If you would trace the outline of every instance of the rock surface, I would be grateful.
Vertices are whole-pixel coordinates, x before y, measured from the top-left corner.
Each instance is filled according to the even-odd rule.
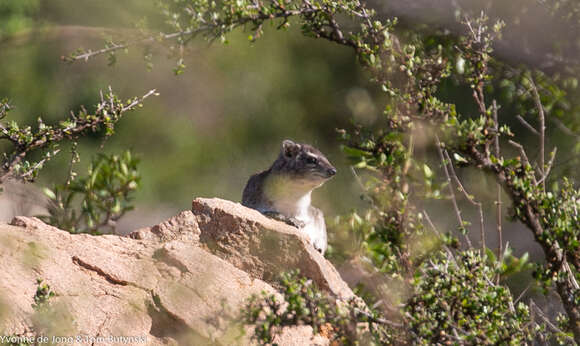
[[[163,345],[250,344],[251,328],[239,325],[239,312],[250,295],[264,292],[276,292],[276,279],[281,272],[297,268],[330,293],[346,298],[354,295],[333,266],[314,250],[298,230],[283,223],[269,219],[257,212],[235,203],[218,199],[195,199],[191,211],[185,211],[158,225],[138,230],[125,237],[112,235],[94,236],[83,234],[73,235],[48,225],[35,218],[17,217],[8,225],[0,224],[0,335],[41,335],[61,337],[58,342],[72,345],[77,337],[86,344],[102,345],[125,344]],[[327,339],[319,335],[313,336],[311,327],[286,328],[276,340],[281,345],[329,344]],[[56,293],[50,300],[50,309],[33,309],[38,277]],[[111,339],[118,336],[134,337],[129,343]]]

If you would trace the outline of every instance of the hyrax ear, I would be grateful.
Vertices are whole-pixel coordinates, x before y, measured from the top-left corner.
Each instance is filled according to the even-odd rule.
[[[287,139],[282,142],[282,154],[286,157],[290,158],[296,156],[300,150],[300,144],[298,144],[292,141]]]

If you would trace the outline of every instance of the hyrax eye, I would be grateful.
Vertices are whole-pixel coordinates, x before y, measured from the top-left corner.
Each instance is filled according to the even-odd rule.
[[[307,163],[312,164],[316,164],[318,163],[318,159],[314,157],[310,156],[307,156],[306,159]]]

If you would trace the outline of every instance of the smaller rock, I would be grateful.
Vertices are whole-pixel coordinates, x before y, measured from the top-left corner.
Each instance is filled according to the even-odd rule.
[[[174,240],[181,240],[193,243],[194,244],[199,244],[199,240],[200,230],[196,218],[190,210],[180,212],[180,213],[157,225],[136,230],[129,234],[128,237],[141,240],[151,240],[163,242],[166,242]]]
[[[313,328],[310,326],[304,326],[300,326],[284,327],[280,333],[273,337],[272,343],[273,345],[296,346],[301,346],[305,345],[316,346],[325,346],[330,345],[329,339],[319,334],[313,336]]]
[[[38,218],[36,217],[16,216],[8,223],[13,226],[21,227],[25,228],[43,230],[49,230],[54,231],[65,232],[53,226],[47,224]]]

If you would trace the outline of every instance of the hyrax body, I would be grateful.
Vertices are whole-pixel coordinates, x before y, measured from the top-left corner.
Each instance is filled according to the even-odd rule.
[[[278,157],[269,169],[250,177],[243,192],[242,203],[243,205],[257,210],[266,215],[286,222],[297,227],[308,235],[313,246],[323,254],[327,247],[327,238],[326,227],[322,211],[311,205],[311,194],[314,189],[319,187],[330,178],[336,174],[336,170],[324,155],[318,149],[306,144],[299,144],[289,140],[284,140]]]

